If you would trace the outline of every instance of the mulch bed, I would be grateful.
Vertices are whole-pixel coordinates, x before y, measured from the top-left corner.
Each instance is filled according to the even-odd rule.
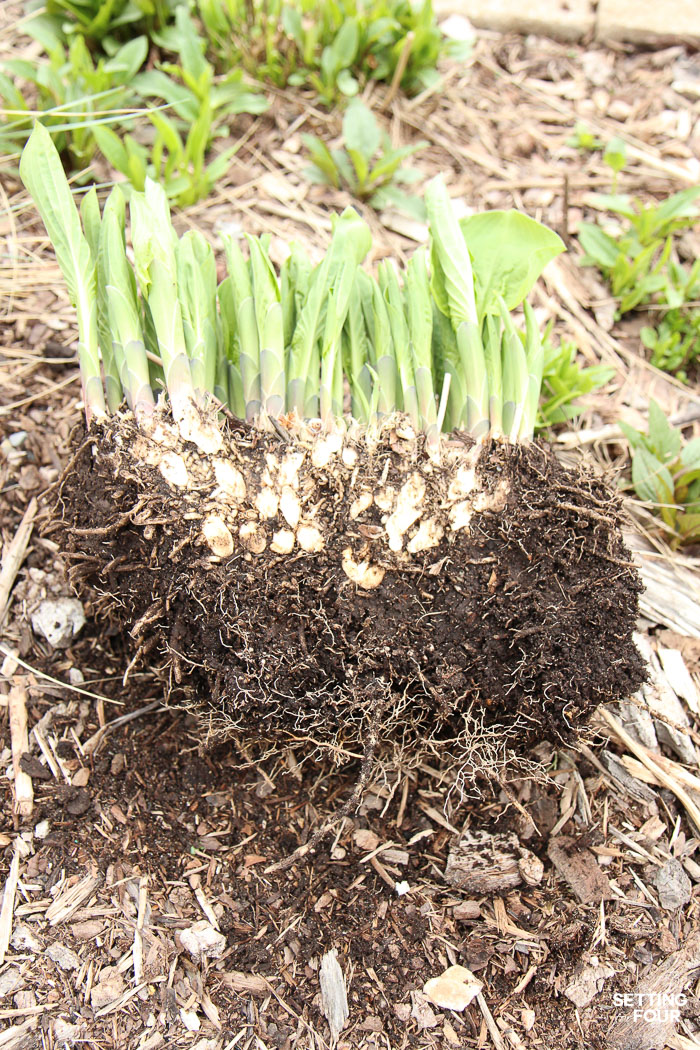
[[[697,806],[698,706],[694,686],[658,666],[651,685],[665,697],[667,732],[648,695],[593,723],[577,750],[544,741],[530,754],[532,769],[471,794],[432,756],[397,770],[385,765],[358,810],[310,855],[284,871],[266,870],[305,842],[351,791],[356,769],[304,760],[295,750],[268,764],[229,746],[204,751],[188,714],[162,707],[158,676],[136,666],[122,684],[131,657],[125,640],[98,627],[87,600],[85,628],[67,649],[51,649],[31,628],[31,613],[43,598],[68,594],[55,544],[41,534],[42,494],[65,466],[71,428],[81,419],[73,317],[54,259],[26,196],[6,164],[0,187],[10,206],[0,217],[0,459],[0,523],[5,565],[10,565],[23,515],[35,528],[11,575],[11,602],[2,631],[0,698],[0,880],[6,886],[0,924],[0,1049],[83,1045],[117,1050],[324,1048],[333,1044],[319,979],[322,958],[335,949],[347,990],[349,1017],[336,1042],[344,1050],[427,1048],[693,1047],[700,1044],[700,1002],[693,993],[700,969],[698,828],[678,788]],[[700,64],[679,47],[659,52],[585,50],[548,41],[481,35],[468,68],[446,70],[440,89],[418,100],[394,99],[384,116],[395,141],[428,140],[415,162],[427,177],[441,170],[470,208],[518,207],[553,226],[572,244],[572,252],[549,268],[535,304],[591,363],[612,364],[617,377],[590,401],[575,437],[563,435],[561,450],[581,446],[607,471],[625,463],[615,422],[643,423],[649,395],[694,426],[699,393],[649,369],[638,343],[613,321],[605,289],[576,264],[575,226],[588,211],[587,194],[611,188],[600,154],[582,154],[566,143],[579,119],[602,137],[621,133],[632,147],[619,190],[658,198],[700,180],[700,100],[692,92]],[[177,216],[177,226],[201,228],[220,252],[219,231],[239,228],[271,235],[273,253],[293,237],[317,254],[327,242],[331,211],[352,203],[346,195],[309,186],[302,177],[301,132],[339,136],[341,120],[300,95],[275,93],[269,113],[235,123],[232,140],[243,140],[230,172],[213,197]],[[631,501],[639,541],[679,583],[649,596],[640,627],[652,648],[681,650],[688,671],[697,676],[700,578],[692,556],[671,553]],[[423,993],[424,982],[454,963],[469,967],[483,983],[482,993],[462,1013],[438,1008]],[[376,237],[372,260],[410,253],[425,232],[406,218],[365,213]],[[34,798],[16,813],[9,712],[27,710],[28,738],[22,770]],[[651,989],[686,998],[677,1021],[634,1019],[635,995]],[[616,728],[623,726],[655,756],[646,765]],[[20,53],[26,42],[14,32],[2,44]],[[208,958],[191,950],[209,936]]]

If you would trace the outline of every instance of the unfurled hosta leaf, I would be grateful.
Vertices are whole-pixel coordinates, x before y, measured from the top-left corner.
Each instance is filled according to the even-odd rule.
[[[478,313],[480,320],[488,313],[499,313],[499,296],[503,299],[507,308],[511,311],[525,299],[548,262],[565,250],[565,245],[557,234],[528,216],[514,210],[506,211],[495,210],[477,214],[459,221],[472,260]]]

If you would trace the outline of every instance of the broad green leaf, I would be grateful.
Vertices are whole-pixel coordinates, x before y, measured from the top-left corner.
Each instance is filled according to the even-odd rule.
[[[473,215],[460,221],[460,226],[472,259],[479,320],[489,313],[499,313],[499,296],[504,300],[506,307],[511,310],[523,302],[546,265],[557,255],[565,250],[565,245],[557,234],[528,216],[515,210],[505,211],[496,210]]]
[[[599,265],[604,271],[614,267],[620,254],[620,249],[614,238],[607,234],[598,226],[594,224],[581,223],[579,229],[579,239],[587,258]]]
[[[672,427],[657,402],[652,399],[649,405],[649,438],[654,452],[663,463],[667,464],[677,459],[681,450],[681,435],[680,431]]]

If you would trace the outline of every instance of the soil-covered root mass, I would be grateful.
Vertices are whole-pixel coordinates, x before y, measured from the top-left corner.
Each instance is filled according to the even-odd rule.
[[[640,583],[620,536],[620,501],[599,477],[565,469],[547,447],[489,441],[478,445],[465,435],[442,441],[439,462],[402,417],[391,418],[372,434],[356,429],[330,434],[303,427],[288,438],[240,423],[227,427],[221,452],[208,457],[181,440],[165,414],[146,435],[126,414],[92,426],[61,483],[52,526],[69,558],[71,580],[99,596],[97,610],[129,630],[135,652],[167,674],[169,700],[191,707],[214,738],[238,738],[278,750],[303,739],[307,747],[362,749],[369,731],[401,745],[429,742],[464,761],[474,719],[498,730],[517,751],[549,731],[565,738],[597,704],[630,694],[643,680],[643,665],[632,641]]]

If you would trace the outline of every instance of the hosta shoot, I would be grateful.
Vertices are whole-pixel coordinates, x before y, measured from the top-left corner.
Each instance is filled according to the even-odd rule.
[[[370,229],[350,207],[335,218],[330,244],[323,259],[314,268],[300,246],[294,245],[279,273],[271,262],[265,238],[246,237],[247,244],[225,237],[226,276],[218,284],[214,251],[200,234],[189,232],[179,239],[172,225],[165,190],[150,180],[128,200],[133,265],[125,253],[125,199],[116,187],[101,210],[94,189],[77,210],[49,132],[39,125],[31,135],[20,169],[53,242],[78,315],[80,362],[88,420],[119,410],[123,400],[144,425],[159,397],[166,393],[183,435],[207,451],[216,451],[222,441],[210,405],[264,426],[267,419],[317,419],[327,430],[337,427],[348,413],[367,426],[397,411],[404,412],[433,448],[439,447],[439,429],[463,428],[479,441],[493,435],[514,442],[532,439],[538,410],[545,356],[537,321],[525,298],[546,263],[564,247],[557,236],[528,217],[497,211],[458,222],[442,181],[430,183],[425,199],[430,228],[430,249],[419,248],[402,272],[386,259],[373,276],[361,266],[372,246]],[[511,311],[523,305],[524,325]]]

